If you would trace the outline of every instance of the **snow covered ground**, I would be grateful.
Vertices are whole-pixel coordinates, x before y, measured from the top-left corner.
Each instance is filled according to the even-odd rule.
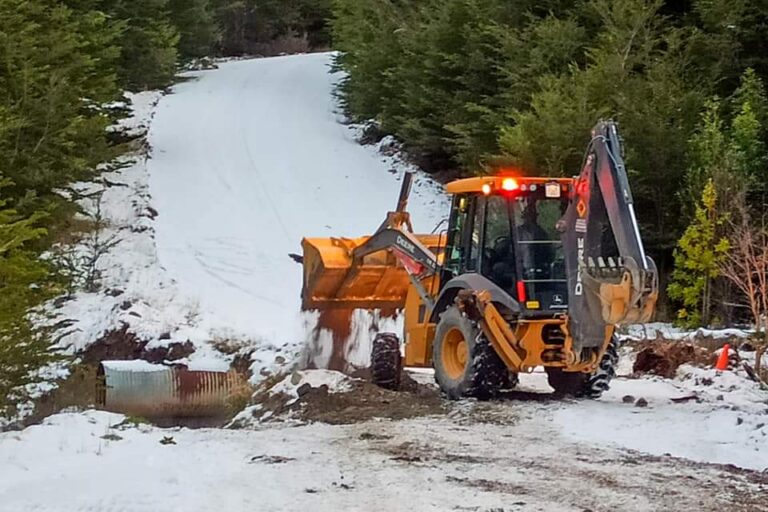
[[[273,426],[259,430],[165,429],[127,424],[122,416],[99,412],[60,414],[20,433],[0,433],[0,511],[132,511],[294,511],[299,510],[336,511],[478,511],[507,510],[536,511],[633,510],[728,510],[751,511],[767,510],[764,493],[767,478],[758,473],[696,463],[670,457],[650,457],[631,451],[586,443],[564,437],[551,421],[551,404],[530,402],[495,404],[460,403],[448,417],[429,417],[398,421],[383,420],[340,426],[317,424],[298,426]]]

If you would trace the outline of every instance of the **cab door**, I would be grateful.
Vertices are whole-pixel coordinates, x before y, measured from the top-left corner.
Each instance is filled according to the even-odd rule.
[[[484,198],[476,195],[463,194],[454,196],[449,222],[446,251],[441,279],[444,283],[456,276],[467,273],[477,272],[480,266],[481,233],[483,224]]]

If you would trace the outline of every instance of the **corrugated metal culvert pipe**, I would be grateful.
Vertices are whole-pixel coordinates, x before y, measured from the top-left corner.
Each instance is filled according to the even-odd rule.
[[[238,398],[249,392],[246,379],[237,372],[194,371],[153,364],[143,361],[103,361],[99,367],[99,380],[102,384],[98,392],[97,402],[100,407],[108,411],[151,419],[156,418],[204,418],[225,416],[233,412],[233,408]]]

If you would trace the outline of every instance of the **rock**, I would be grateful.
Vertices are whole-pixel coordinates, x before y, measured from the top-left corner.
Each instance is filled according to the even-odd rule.
[[[291,384],[293,385],[297,385],[301,382],[302,376],[297,372],[293,372],[291,376]]]
[[[721,401],[725,400],[724,399],[724,395],[720,394],[716,396],[716,400]]]
[[[278,356],[280,355],[276,356],[274,360],[276,364],[281,364],[279,365],[285,364],[286,360],[283,356]]]
[[[640,397],[635,403],[635,406],[638,407],[643,408],[648,406],[648,401],[644,398]]]
[[[632,395],[626,395],[622,398],[622,402],[625,403],[632,403],[636,400],[635,399]]]
[[[164,332],[159,336],[159,340],[170,340],[171,338],[171,333],[169,332]]]
[[[121,303],[119,307],[120,307],[121,310],[125,311],[131,308],[132,306],[132,302],[126,300]]]
[[[298,387],[296,391],[299,397],[302,397],[309,393],[313,388],[312,387],[309,383],[305,383]]]
[[[698,395],[694,394],[678,397],[670,398],[670,400],[674,403],[684,403],[692,400],[699,401]]]
[[[111,289],[107,289],[105,292],[106,295],[113,297],[117,297],[123,294],[124,292],[125,291],[118,289],[115,288]]]
[[[58,309],[64,306],[65,303],[74,299],[70,296],[64,295],[54,299],[53,303],[54,307]]]
[[[163,445],[173,445],[177,444],[173,437],[171,436],[165,436],[158,442]]]
[[[736,424],[739,425],[743,424],[744,421],[743,418],[739,417],[738,416]]]

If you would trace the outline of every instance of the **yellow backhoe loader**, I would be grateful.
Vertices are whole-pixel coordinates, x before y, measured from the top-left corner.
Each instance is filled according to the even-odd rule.
[[[371,374],[375,383],[395,390],[399,385],[402,366],[434,367],[437,384],[449,398],[488,398],[517,384],[517,375],[543,365],[556,393],[595,397],[607,389],[617,359],[615,329],[618,325],[648,322],[653,315],[658,295],[656,264],[644,253],[615,122],[599,122],[593,130],[580,176],[573,178],[536,178],[501,171],[498,175],[461,179],[445,186],[452,199],[447,234],[415,235],[406,209],[412,176],[406,173],[397,207],[373,235],[357,238],[305,238],[303,242],[303,308],[324,310],[329,308],[402,309],[404,313],[404,359],[399,338],[392,333],[379,333],[372,343]]]

